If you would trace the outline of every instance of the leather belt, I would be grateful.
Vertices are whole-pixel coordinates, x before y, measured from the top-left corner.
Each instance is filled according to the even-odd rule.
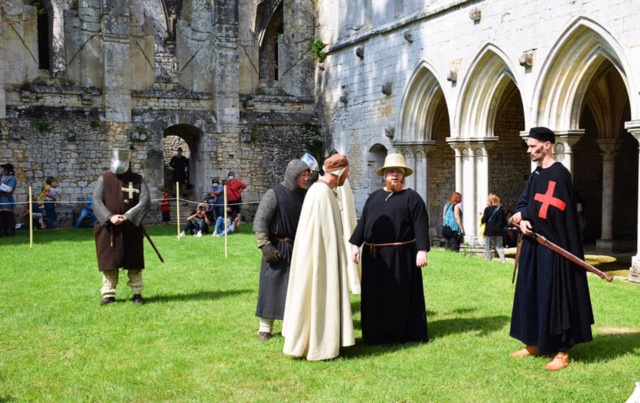
[[[282,242],[284,242],[293,245],[294,243],[294,239],[287,237],[273,237],[276,239]]]
[[[407,241],[388,243],[371,243],[365,242],[365,245],[368,245],[369,247],[370,252],[373,257],[376,257],[376,247],[395,246],[399,246],[414,243],[417,241],[414,238],[413,240]]]

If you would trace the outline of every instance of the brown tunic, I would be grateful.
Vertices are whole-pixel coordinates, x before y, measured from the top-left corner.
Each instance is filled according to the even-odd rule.
[[[120,268],[129,269],[144,269],[143,233],[140,224],[150,208],[150,201],[148,188],[141,175],[129,171],[119,176],[108,171],[98,180],[94,194],[94,209],[97,219],[94,230],[99,271],[115,270]],[[109,220],[114,214],[125,214],[128,219],[120,225],[113,225]]]

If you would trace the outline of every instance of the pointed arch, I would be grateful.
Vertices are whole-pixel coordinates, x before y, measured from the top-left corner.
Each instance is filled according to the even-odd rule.
[[[513,74],[513,69],[506,55],[493,44],[487,44],[478,54],[471,64],[468,72],[461,86],[460,99],[455,117],[454,127],[457,127],[457,135],[462,138],[494,137],[494,124],[501,100],[507,91],[514,85],[518,87],[516,80]]]
[[[429,141],[433,140],[433,123],[436,119],[438,112],[444,107],[446,110],[447,105],[444,93],[441,85],[435,73],[436,70],[426,61],[421,61],[416,68],[410,78],[403,95],[397,125],[397,135],[395,141],[401,143],[405,143],[419,141]]]
[[[621,46],[616,40],[604,27],[585,17],[579,17],[570,24],[549,52],[549,57],[545,60],[533,94],[533,115],[536,120],[535,125],[544,125],[555,129],[570,130],[578,129],[580,120],[588,89],[588,85],[602,70],[602,66],[609,62],[618,70],[628,94],[636,93],[633,78],[628,76],[626,72],[630,71],[628,63],[624,58]],[[636,98],[630,97],[632,118],[638,118],[639,111]]]

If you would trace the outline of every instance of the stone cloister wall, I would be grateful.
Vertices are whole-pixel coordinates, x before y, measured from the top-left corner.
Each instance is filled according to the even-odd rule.
[[[612,138],[625,145],[615,153],[615,189],[624,188],[627,181],[637,187],[637,147],[623,126],[635,128],[640,117],[639,77],[640,49],[638,45],[640,13],[629,9],[625,1],[597,2],[561,2],[488,0],[484,1],[454,0],[425,1],[318,0],[318,36],[325,44],[326,58],[318,64],[316,83],[323,132],[338,150],[347,154],[357,166],[352,169],[351,182],[354,187],[357,210],[361,209],[368,194],[359,183],[367,183],[371,165],[366,152],[372,145],[379,144],[390,152],[400,151],[411,158],[427,153],[426,183],[417,184],[424,189],[435,225],[439,224],[440,209],[434,206],[442,203],[454,189],[465,192],[465,227],[476,230],[476,218],[485,206],[486,193],[496,191],[507,207],[513,207],[532,168],[520,135],[531,127],[545,124],[562,135],[562,160],[585,187],[585,193],[602,193],[603,188],[588,179],[603,177],[584,161],[602,152],[600,143],[592,142],[585,150],[579,138],[586,128],[581,126],[580,117],[586,108],[599,108],[597,140]],[[622,237],[637,236],[637,223],[619,223],[621,214],[614,216],[614,232]],[[616,191],[613,203],[636,216],[638,195],[634,193],[627,201]],[[444,103],[449,120],[441,123],[438,103]],[[433,97],[436,90],[442,91],[443,97]],[[423,77],[416,73],[419,69],[428,71]],[[598,207],[599,195],[590,202]],[[600,221],[604,212],[590,219]]]

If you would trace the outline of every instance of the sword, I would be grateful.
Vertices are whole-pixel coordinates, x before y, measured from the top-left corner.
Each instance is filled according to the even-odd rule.
[[[149,242],[156,253],[159,259],[162,263],[165,263],[164,260],[159,251],[152,240],[145,227],[141,223],[140,227],[145,236]]]
[[[573,254],[554,243],[548,240],[543,236],[539,234],[534,232],[532,236],[538,243],[544,246],[569,260],[574,263],[595,274],[599,277],[609,282],[613,281],[613,277],[605,273],[584,261]]]

